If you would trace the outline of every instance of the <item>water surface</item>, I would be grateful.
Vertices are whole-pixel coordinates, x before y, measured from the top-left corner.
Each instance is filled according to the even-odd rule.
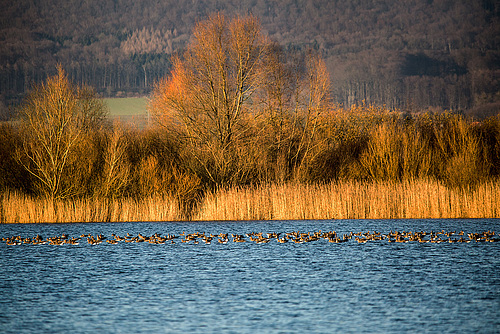
[[[153,245],[146,243],[128,243],[89,245],[83,238],[78,245],[0,245],[0,327],[2,333],[182,333],[186,332],[201,333],[225,332],[230,333],[296,333],[373,332],[390,333],[413,332],[500,332],[500,243],[404,243],[370,242],[359,244],[353,240],[339,245],[321,240],[304,244],[270,242],[265,244],[251,242],[222,244],[184,243]],[[19,235],[24,237],[93,234],[141,235],[191,233],[195,232],[241,234],[253,232],[334,231],[338,233],[373,231],[453,231],[480,232],[490,230],[500,232],[500,219],[484,219],[480,220],[359,220],[149,223],[39,224],[0,225],[0,237]]]

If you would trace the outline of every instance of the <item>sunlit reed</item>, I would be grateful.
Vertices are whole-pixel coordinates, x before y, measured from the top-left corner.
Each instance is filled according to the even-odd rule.
[[[500,217],[500,184],[496,182],[486,182],[472,189],[449,188],[437,181],[418,180],[414,181],[395,182],[389,181],[371,183],[351,181],[319,185],[289,184],[242,188],[233,188],[218,191],[207,196],[199,207],[199,211],[195,218],[199,220],[239,220],[272,219],[282,220],[289,219],[374,219],[419,218],[492,218]]]
[[[325,184],[289,184],[248,187],[232,187],[207,194],[190,214],[193,220],[258,220],[335,219],[393,219],[416,218],[500,218],[500,182],[485,182],[471,189],[448,187],[437,181],[425,180],[398,182],[389,181],[371,182],[349,181]],[[145,198],[141,200],[127,199],[80,199],[61,201],[54,201],[13,193],[5,193],[2,198],[1,207],[1,223],[77,222],[174,221],[187,219],[176,200],[160,196]]]
[[[76,222],[114,222],[137,221],[169,221],[182,219],[177,200],[160,196],[145,198],[139,201],[127,198],[113,199],[79,199],[56,201],[40,198],[33,198],[23,194],[11,193],[4,193],[1,202],[1,223],[36,223],[53,222],[57,223]]]

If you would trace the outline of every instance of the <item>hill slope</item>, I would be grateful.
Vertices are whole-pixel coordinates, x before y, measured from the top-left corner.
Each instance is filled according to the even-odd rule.
[[[278,2],[269,0],[225,1],[87,0],[48,0],[42,1],[24,0],[10,1],[2,0],[0,14],[0,92],[4,105],[14,101],[24,94],[32,82],[38,82],[54,72],[56,63],[60,61],[74,82],[91,85],[106,96],[141,95],[148,93],[152,82],[168,73],[171,54],[184,48],[195,23],[213,11],[223,11],[230,15],[251,13],[259,17],[266,33],[286,47],[301,50],[312,48],[319,50],[327,63],[333,79],[333,96],[337,102],[349,105],[363,101],[395,107],[427,108],[432,106],[458,110],[482,109],[485,113],[498,110],[500,103],[500,5],[498,1],[438,0],[432,1],[390,0],[383,3],[373,0],[346,1],[318,0],[283,0]]]

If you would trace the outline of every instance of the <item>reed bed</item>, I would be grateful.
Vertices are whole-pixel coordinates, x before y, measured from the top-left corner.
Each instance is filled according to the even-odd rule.
[[[282,220],[307,219],[393,219],[416,218],[500,218],[500,183],[492,181],[483,183],[471,189],[457,188],[450,188],[437,181],[427,180],[415,180],[399,182],[386,181],[382,182],[367,182],[349,181],[325,184],[289,184],[225,189],[207,195],[199,207],[195,220],[252,220],[269,219]]]
[[[291,220],[314,219],[395,219],[428,218],[500,218],[500,182],[494,181],[484,182],[470,189],[449,187],[438,181],[428,180],[413,180],[399,182],[387,181],[369,182],[347,181],[324,184],[273,184],[249,187],[234,187],[207,193],[190,214],[192,220],[206,221],[215,220]],[[153,196],[138,200],[128,198],[112,199],[79,199],[60,201],[54,201],[8,192],[2,195],[0,217],[2,223],[81,222],[169,221],[187,220],[186,215],[180,207],[178,200],[169,197]]]
[[[56,201],[40,198],[35,198],[21,194],[8,192],[3,194],[1,202],[0,223],[42,223],[97,222],[155,221],[169,221],[182,219],[177,199],[160,196],[145,198],[139,201],[130,198],[110,199],[76,199],[60,201]]]

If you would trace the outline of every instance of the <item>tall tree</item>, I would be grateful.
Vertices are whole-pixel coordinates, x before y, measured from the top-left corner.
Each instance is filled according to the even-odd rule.
[[[263,113],[268,140],[268,144],[276,155],[270,159],[278,166],[279,175],[275,176],[282,181],[292,175],[299,177],[306,171],[308,164],[315,156],[313,143],[321,123],[321,116],[328,107],[330,92],[330,77],[323,60],[314,52],[301,53],[293,52],[287,54],[280,46],[275,44],[266,59],[265,66],[266,79],[264,84],[257,94],[258,105],[264,109]]]
[[[35,177],[38,190],[47,197],[55,199],[68,197],[78,192],[78,184],[72,182],[75,176],[68,173],[69,165],[77,163],[77,148],[85,131],[89,131],[103,121],[106,111],[104,103],[96,98],[95,94],[91,89],[84,87],[75,87],[69,81],[64,70],[59,64],[57,75],[48,78],[44,84],[36,85],[27,96],[19,110],[24,133],[22,149],[17,155],[19,160],[28,172]]]
[[[254,91],[261,86],[263,72],[261,68],[269,42],[262,33],[258,19],[252,16],[238,16],[230,20],[220,13],[212,15],[206,20],[198,23],[193,32],[193,38],[182,58],[178,57],[174,60],[171,75],[156,84],[150,102],[150,110],[160,120],[167,124],[182,124],[183,133],[191,143],[204,147],[213,157],[212,162],[224,169],[228,166],[235,144],[246,132],[244,121],[249,112],[247,105]],[[220,182],[212,175],[213,181]]]
[[[153,94],[151,109],[161,117],[168,115],[183,123],[190,137],[205,140],[215,141],[222,147],[227,147],[238,136],[237,128],[245,112],[245,104],[260,83],[261,72],[259,71],[268,42],[262,34],[258,20],[254,16],[237,17],[229,21],[221,14],[216,14],[197,24],[193,32],[193,39],[182,58],[175,58],[171,75],[157,84]]]
[[[312,140],[317,131],[319,116],[324,109],[329,93],[329,76],[324,63],[316,53],[285,52],[282,47],[266,38],[262,33],[258,20],[252,16],[237,16],[229,21],[221,14],[214,14],[194,28],[193,39],[182,58],[176,58],[170,75],[155,86],[150,102],[150,111],[159,121],[187,138],[198,161],[202,163],[209,177],[216,183],[225,183],[241,171],[241,163],[248,165],[250,158],[245,152],[244,147],[249,140],[254,140],[256,135],[262,135],[267,131],[272,133],[267,141],[273,152],[272,162],[288,166],[296,173],[303,172],[307,163],[313,156]],[[254,118],[260,118],[264,123],[259,129],[251,127]],[[280,179],[289,178],[291,170],[281,173]]]

